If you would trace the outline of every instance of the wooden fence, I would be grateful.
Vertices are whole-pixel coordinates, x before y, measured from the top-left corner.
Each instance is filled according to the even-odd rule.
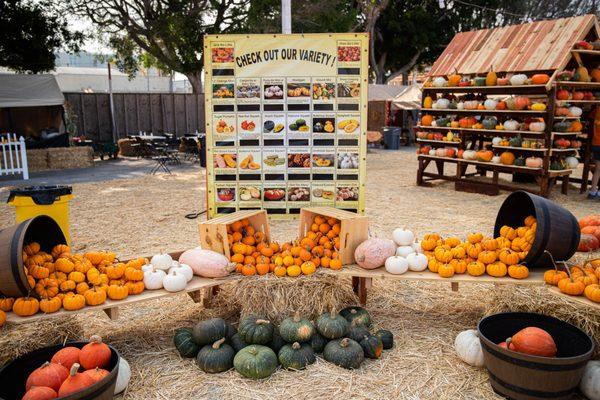
[[[168,93],[114,93],[113,97],[114,103],[114,113],[117,137],[120,138],[143,131],[149,133],[159,133],[168,132],[175,133],[179,136],[196,131],[203,132],[205,127],[204,108],[204,95]],[[100,142],[109,142],[113,139],[109,93],[64,93],[66,101],[75,115],[78,135],[84,135],[88,138]]]

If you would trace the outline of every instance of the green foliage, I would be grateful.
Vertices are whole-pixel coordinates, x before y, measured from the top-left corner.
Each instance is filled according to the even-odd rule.
[[[73,52],[78,50],[83,38],[82,33],[69,31],[66,20],[63,16],[54,12],[50,3],[45,1],[37,2],[32,2],[21,0],[0,0],[0,24],[2,31],[0,35],[0,66],[6,67],[19,72],[37,73],[52,70],[55,66],[55,53],[60,49],[65,47]]]

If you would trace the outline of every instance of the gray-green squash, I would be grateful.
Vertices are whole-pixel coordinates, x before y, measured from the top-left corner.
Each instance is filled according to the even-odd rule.
[[[357,342],[359,342],[366,336],[370,335],[369,329],[365,326],[361,325],[356,325],[352,322],[348,331],[345,336]]]
[[[203,346],[198,353],[196,359],[196,363],[204,372],[211,373],[218,373],[226,371],[233,367],[233,360],[235,356],[235,350],[230,345],[225,343],[226,338],[222,338],[211,345]]]
[[[394,344],[394,339],[393,334],[391,331],[382,329],[377,331],[374,335],[377,335],[382,341],[384,351],[385,350],[393,348]]]
[[[279,350],[278,359],[283,368],[297,370],[305,369],[307,365],[313,364],[316,360],[315,353],[310,344],[306,343],[301,344],[295,341],[293,344],[287,344]]]
[[[340,313],[347,321],[356,325],[362,325],[367,327],[371,327],[371,319],[370,315],[367,310],[361,307],[357,306],[350,306],[352,307],[347,307],[341,310]]]
[[[258,316],[253,315],[249,315],[240,322],[238,332],[239,336],[248,344],[257,344],[266,345],[273,339],[274,326],[270,321]]]
[[[349,329],[349,322],[345,318],[338,314],[334,310],[330,313],[325,313],[319,316],[316,321],[316,327],[318,332],[323,336],[328,339],[335,339],[343,337]]]
[[[213,318],[206,320],[202,321],[195,325],[193,329],[193,337],[195,342],[199,345],[204,345],[211,344],[224,337],[226,337],[228,329],[228,323],[221,318]]]
[[[342,338],[344,339],[332,340],[326,345],[323,353],[324,359],[334,364],[347,369],[354,369],[359,367],[364,360],[364,354],[363,349],[360,344],[353,340],[348,338]]]
[[[180,355],[183,357],[191,358],[196,356],[199,350],[198,344],[194,341],[192,333],[192,328],[181,328],[177,329],[173,338],[174,344]]]
[[[365,357],[373,359],[377,359],[380,358],[383,350],[383,345],[382,341],[378,336],[369,334],[362,339],[359,343],[363,350]]]
[[[315,331],[310,341],[310,344],[313,349],[315,353],[322,353],[328,341],[326,338],[325,338],[319,333]]]
[[[286,342],[291,343],[297,342],[302,343],[310,341],[311,338],[315,330],[314,326],[312,322],[296,313],[293,317],[288,317],[282,321],[279,327],[279,332],[281,336]]]
[[[246,378],[255,379],[262,379],[271,375],[276,369],[278,365],[277,355],[268,347],[260,345],[249,345],[241,350],[235,355],[233,363],[236,371]]]

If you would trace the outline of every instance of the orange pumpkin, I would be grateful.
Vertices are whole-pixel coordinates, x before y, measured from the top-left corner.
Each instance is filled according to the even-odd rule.
[[[476,156],[477,160],[480,161],[486,162],[490,162],[494,156],[493,152],[490,150],[479,150],[481,151],[477,151]]]
[[[90,342],[81,349],[79,356],[81,366],[85,369],[102,368],[106,367],[109,363],[111,358],[111,350],[106,344],[102,343],[101,337],[97,335],[93,335],[90,339]]]
[[[535,356],[548,357],[555,357],[557,350],[556,345],[551,335],[544,330],[536,327],[526,327],[511,337],[506,340],[507,344],[513,346],[514,351]]]
[[[424,126],[431,126],[433,121],[433,116],[428,114],[421,116],[421,125]]]
[[[500,155],[500,162],[504,165],[513,165],[515,161],[516,157],[515,156],[512,152],[506,151]]]
[[[540,73],[541,74],[534,74],[531,78],[532,85],[533,84],[538,85],[542,85],[546,84],[549,80],[550,78],[548,74],[544,74]]]
[[[63,365],[65,368],[70,369],[73,364],[79,362],[80,349],[76,347],[72,346],[67,346],[55,353],[50,362]]]

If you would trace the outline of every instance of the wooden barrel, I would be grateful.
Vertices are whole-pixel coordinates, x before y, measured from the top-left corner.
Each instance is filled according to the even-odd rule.
[[[537,228],[534,242],[523,263],[530,268],[552,268],[552,262],[546,251],[550,252],[556,261],[568,260],[576,252],[580,238],[580,228],[577,220],[569,211],[548,199],[523,191],[515,191],[506,198],[497,214],[494,231],[494,237],[498,237],[502,226],[506,225],[516,228],[524,225],[524,219],[531,214],[537,218]]]
[[[594,350],[594,344],[591,338],[577,327],[552,317],[531,313],[500,313],[483,318],[478,325],[478,330],[483,352],[485,365],[488,371],[491,385],[495,392],[512,399],[521,400],[557,400],[569,399],[577,390],[586,365]],[[503,348],[497,345],[529,325],[546,330],[553,338],[558,350],[556,357],[542,357],[523,354]]]
[[[89,342],[70,342],[63,345],[59,345],[51,346],[35,350],[20,357],[9,363],[0,370],[0,400],[21,399],[25,393],[25,387],[26,379],[32,371],[51,359],[54,354],[65,346],[72,346],[81,348]],[[114,392],[118,373],[119,361],[120,357],[116,349],[109,345],[111,352],[111,359],[107,369],[110,374],[100,381],[79,392],[59,398],[62,400],[110,400],[114,398]]]
[[[24,221],[17,225],[4,229],[0,231],[0,295],[11,297],[20,297],[30,295],[37,296],[29,285],[25,274],[22,254],[24,246],[32,242],[36,242],[40,244],[41,250],[50,253],[53,247],[58,244],[66,244],[66,239],[59,225],[50,216],[42,215]]]

